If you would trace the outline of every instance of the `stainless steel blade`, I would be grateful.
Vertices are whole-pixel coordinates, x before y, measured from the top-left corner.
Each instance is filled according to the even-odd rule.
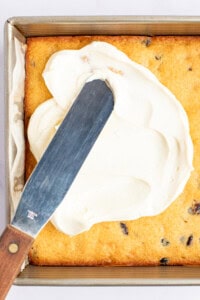
[[[34,237],[35,237],[50,218],[63,199],[92,147],[105,124],[113,108],[113,96],[111,91],[103,81],[99,80],[95,80],[86,84],[80,93],[61,125],[27,183],[23,192],[22,196],[12,223],[13,226]]]

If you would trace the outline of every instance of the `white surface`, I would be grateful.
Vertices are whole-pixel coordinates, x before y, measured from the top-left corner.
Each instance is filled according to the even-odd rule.
[[[4,101],[3,90],[3,27],[6,19],[12,16],[49,15],[199,15],[200,11],[200,4],[199,0],[169,0],[165,1],[153,0],[142,0],[138,1],[132,0],[125,0],[121,1],[111,0],[58,0],[54,1],[46,0],[1,0],[0,21],[0,112],[0,231],[1,233],[5,225],[5,217],[6,213],[5,209],[4,192],[4,141],[4,109],[3,105]],[[160,299],[164,300],[167,299],[199,299],[200,287],[109,287],[21,287],[13,286],[10,291],[7,300],[39,299],[75,299],[88,300],[93,299],[97,300],[102,299],[146,299],[146,298],[155,300]]]

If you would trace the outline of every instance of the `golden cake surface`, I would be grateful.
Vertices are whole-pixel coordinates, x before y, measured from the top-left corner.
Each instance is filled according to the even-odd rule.
[[[115,46],[126,54],[134,61],[150,69],[157,77],[176,97],[181,103],[188,115],[191,135],[194,146],[194,170],[182,194],[161,214],[153,217],[144,217],[133,221],[107,222],[96,224],[88,231],[73,237],[68,236],[56,230],[52,224],[48,223],[38,236],[29,254],[29,260],[31,264],[46,265],[154,265],[200,264],[200,235],[199,231],[200,213],[200,149],[199,122],[200,102],[199,98],[200,92],[200,37],[172,37],[118,36],[70,36],[68,37],[53,37],[27,38],[26,66],[25,101],[25,123],[26,131],[29,119],[39,104],[51,97],[42,77],[42,73],[50,56],[57,51],[65,49],[79,49],[93,41],[105,41]],[[26,179],[31,174],[36,162],[29,149],[28,140],[26,146]]]

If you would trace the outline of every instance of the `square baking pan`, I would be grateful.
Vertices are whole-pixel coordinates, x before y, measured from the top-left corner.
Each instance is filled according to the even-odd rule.
[[[7,139],[6,144],[8,153],[12,152],[13,145],[8,141],[11,134],[9,120],[9,115],[11,108],[10,99],[15,61],[14,44],[15,37],[22,43],[26,44],[26,37],[41,36],[78,35],[141,35],[145,36],[164,35],[200,35],[200,17],[131,16],[127,16],[87,17],[62,17],[15,17],[8,19],[5,25],[5,101],[7,109]],[[200,285],[200,266],[179,266],[141,267],[43,267],[28,265],[19,275],[15,282],[18,285],[50,285],[73,286],[77,285],[81,286],[132,285]],[[8,206],[12,201],[11,189],[9,181],[10,175],[9,167],[12,162],[10,157],[7,153],[7,180],[6,187]],[[11,217],[12,216],[8,216],[8,223]]]

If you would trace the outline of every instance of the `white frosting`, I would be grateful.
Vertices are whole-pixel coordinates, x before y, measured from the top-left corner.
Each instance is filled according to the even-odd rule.
[[[150,216],[158,214],[168,207],[183,190],[192,170],[193,148],[189,132],[188,120],[184,109],[171,92],[159,82],[155,76],[146,68],[132,61],[124,54],[108,43],[100,42],[94,42],[79,50],[66,50],[55,53],[49,60],[43,74],[45,82],[53,97],[39,106],[31,118],[28,130],[28,135],[32,151],[38,161],[39,160],[61,121],[86,81],[96,78],[106,80],[113,91],[115,102],[113,111],[105,126],[63,201],[52,217],[52,222],[58,229],[67,234],[74,235],[89,229],[93,224],[104,221],[121,220],[132,220],[144,216]]]

